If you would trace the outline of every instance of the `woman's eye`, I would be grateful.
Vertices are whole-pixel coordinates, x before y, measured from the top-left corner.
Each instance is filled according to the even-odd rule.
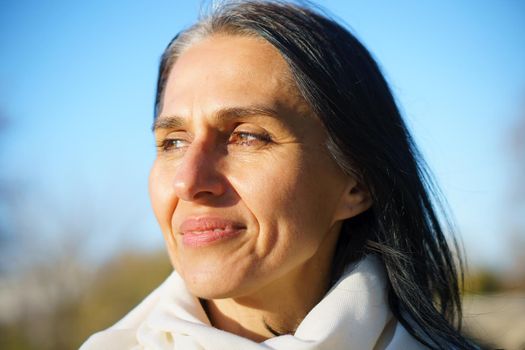
[[[256,133],[241,131],[236,131],[232,133],[229,142],[229,144],[245,146],[262,146],[267,144],[271,142],[271,139],[269,135],[264,133]]]
[[[185,148],[188,146],[189,142],[186,140],[174,138],[169,138],[161,141],[158,146],[159,150],[163,151],[164,152],[180,150]]]

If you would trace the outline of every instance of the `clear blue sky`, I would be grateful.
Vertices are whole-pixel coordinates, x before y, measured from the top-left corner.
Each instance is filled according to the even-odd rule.
[[[201,1],[67,1],[63,0],[47,1],[8,0],[0,2],[0,111],[8,120],[8,127],[0,135],[0,179],[23,198],[23,212],[42,242],[52,242],[60,232],[59,225],[67,225],[88,234],[90,250],[106,254],[119,246],[159,247],[163,243],[150,209],[147,193],[147,176],[154,154],[153,141],[150,131],[156,74],[160,54],[173,35],[196,19]],[[502,265],[508,258],[509,244],[507,238],[508,204],[513,167],[507,139],[525,105],[525,2],[516,0],[468,1],[332,1],[318,3],[346,23],[371,51],[381,64],[413,133],[445,193],[454,212],[470,258],[475,263]]]

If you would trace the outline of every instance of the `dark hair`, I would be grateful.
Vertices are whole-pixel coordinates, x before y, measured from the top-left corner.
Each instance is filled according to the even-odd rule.
[[[178,34],[170,43],[163,54],[159,72],[155,105],[155,118],[162,106],[163,93],[170,70],[179,55],[194,42],[217,33],[261,37],[273,45],[287,61],[298,89],[325,127],[328,135],[327,148],[335,160],[344,171],[357,177],[369,190],[374,204],[367,212],[344,222],[343,229],[349,233],[340,235],[333,263],[333,281],[337,280],[349,263],[369,254],[377,255],[384,264],[388,278],[389,304],[394,315],[414,337],[431,348],[450,348],[475,349],[474,345],[461,335],[461,303],[456,262],[461,272],[461,259],[454,260],[437,213],[442,213],[443,220],[447,218],[440,196],[400,114],[388,85],[368,50],[348,31],[333,20],[307,7],[276,1],[227,1],[188,29]],[[450,240],[457,249],[456,240]]]

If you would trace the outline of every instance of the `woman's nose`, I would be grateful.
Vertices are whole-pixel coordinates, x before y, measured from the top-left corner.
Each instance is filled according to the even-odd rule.
[[[190,201],[200,200],[208,197],[214,197],[221,196],[226,190],[225,180],[223,176],[217,168],[217,156],[213,149],[208,149],[197,143],[193,143],[188,148],[182,158],[181,162],[177,168],[173,182],[176,194],[181,200]]]

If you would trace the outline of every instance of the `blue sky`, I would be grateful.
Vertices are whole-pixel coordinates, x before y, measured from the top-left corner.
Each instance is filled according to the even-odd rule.
[[[42,242],[62,241],[60,226],[65,222],[89,236],[89,248],[99,254],[108,253],[119,247],[160,247],[162,239],[151,212],[147,192],[147,176],[155,152],[150,130],[156,74],[160,54],[173,35],[196,19],[201,1],[91,1],[87,2],[7,0],[0,3],[0,111],[8,120],[7,128],[0,133],[0,179],[24,199],[23,211]],[[504,265],[509,258],[508,225],[510,214],[508,201],[515,166],[507,140],[525,105],[525,3],[516,0],[468,1],[333,1],[317,2],[346,24],[364,43],[378,60],[389,81],[403,113],[449,201],[470,258],[475,264]],[[5,214],[0,219],[11,220]]]

